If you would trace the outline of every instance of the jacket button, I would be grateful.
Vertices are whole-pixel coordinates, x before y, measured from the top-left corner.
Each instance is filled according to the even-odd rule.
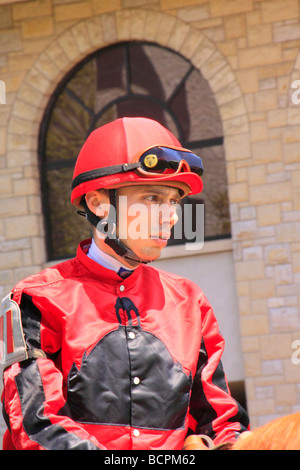
[[[130,339],[134,339],[136,336],[136,334],[132,331],[131,330],[128,334],[128,338]]]
[[[125,289],[125,286],[123,285],[121,285],[120,288],[119,288],[122,293]]]
[[[136,386],[137,385],[140,383],[140,378],[138,377],[134,377],[133,382]]]
[[[139,437],[140,435],[140,431],[138,429],[134,429],[133,431],[133,435],[136,437]]]

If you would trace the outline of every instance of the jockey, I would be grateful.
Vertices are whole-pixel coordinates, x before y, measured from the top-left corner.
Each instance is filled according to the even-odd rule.
[[[4,370],[3,413],[8,428],[3,448],[29,449],[128,450],[151,449],[181,450],[188,434],[203,434],[211,439],[215,445],[236,440],[249,426],[247,414],[231,396],[221,361],[224,345],[212,307],[199,287],[191,281],[153,267],[149,263],[159,257],[178,218],[177,209],[182,196],[202,192],[202,160],[181,145],[172,133],[155,121],[144,118],[121,118],[92,132],[81,149],[74,170],[71,201],[92,226],[93,238],[80,242],[75,258],[58,264],[19,282],[2,303],[1,312],[2,324],[13,326],[4,328],[5,343],[2,361]],[[166,207],[153,221],[154,209]],[[140,215],[137,231],[136,212],[137,207]]]

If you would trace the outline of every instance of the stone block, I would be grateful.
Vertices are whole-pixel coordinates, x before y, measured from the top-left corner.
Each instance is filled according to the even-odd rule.
[[[54,31],[54,22],[52,17],[41,17],[39,18],[29,19],[21,21],[21,29],[23,38],[27,39],[31,39],[40,38],[46,36],[52,35]]]
[[[294,163],[300,162],[300,150],[299,152],[300,146],[300,142],[297,142],[293,143],[286,143],[283,148],[283,153],[285,162],[288,163]],[[300,113],[300,108],[299,110],[299,115]]]
[[[206,3],[202,5],[188,6],[178,9],[177,15],[179,19],[185,22],[192,22],[197,21],[201,22],[204,20],[209,19],[210,16],[209,11],[209,7]]]
[[[23,47],[21,35],[19,30],[17,29],[10,29],[8,30],[2,30],[0,36],[0,48],[1,54],[9,53],[22,50]]]
[[[119,40],[128,40],[130,37],[131,31],[130,33],[131,12],[130,10],[120,10],[116,12],[116,17],[117,35]],[[175,21],[174,17],[172,19]]]
[[[231,161],[234,160],[243,160],[251,157],[251,147],[248,133],[247,134],[236,135],[228,136],[225,139],[225,148],[227,160]]]
[[[263,361],[262,364],[262,372],[264,376],[283,375],[283,362],[284,361],[275,359],[273,360]],[[273,391],[273,386],[272,389]]]
[[[235,263],[236,273],[236,277],[237,281],[246,281],[259,280],[263,280],[264,276],[264,264],[263,260],[252,260],[250,261],[245,261],[237,262]]]
[[[224,53],[224,56],[228,57],[236,55],[237,51],[237,48],[236,41],[232,39],[233,40],[225,40],[219,43],[218,44],[218,48],[223,55]]]
[[[167,46],[170,39],[176,22],[176,18],[172,16],[166,15],[163,14],[160,18],[160,21],[159,26],[156,33],[156,41],[160,44],[166,46]]]
[[[58,69],[56,65],[52,60],[48,54],[42,54],[35,63],[35,67],[44,75],[50,80],[55,80],[58,74]]]
[[[242,337],[242,349],[244,353],[251,352],[258,352],[260,348],[259,342],[259,338],[257,337]]]
[[[246,113],[243,97],[241,97],[237,99],[228,103],[221,105],[219,109],[221,115],[223,120],[231,119],[237,117],[237,116],[241,116]]]
[[[268,316],[262,315],[250,315],[252,316],[245,317],[241,317],[240,320],[240,324],[241,332],[244,337],[247,336],[258,336],[268,334],[269,330],[269,321]]]
[[[287,122],[287,113],[286,109],[281,109],[275,110],[277,109],[273,109],[270,111],[268,111],[267,116],[267,121],[269,128],[283,127],[286,126]]]
[[[289,264],[283,264],[281,265],[276,265],[274,269],[275,276],[275,280],[278,286],[279,285],[287,285],[292,284],[293,280],[293,275],[292,266]]]
[[[219,100],[223,92],[225,96],[228,91],[227,87],[231,85],[234,87],[234,86],[238,87],[236,82],[236,78],[228,64],[225,64],[223,68],[218,71],[215,75],[210,78],[209,83],[211,88],[216,95],[217,100]],[[226,102],[226,98],[224,98],[224,101],[221,98],[221,102]],[[220,92],[217,97],[217,93],[219,92],[220,90]]]
[[[7,198],[2,198],[1,200],[0,211],[0,217],[6,218],[7,217],[18,217],[23,215],[27,213],[27,211],[28,211],[26,198],[22,197],[11,197]]]
[[[288,201],[292,199],[292,195],[291,186],[289,182],[279,182],[281,183],[276,183],[265,185],[260,185],[253,187],[249,187],[250,200],[251,204],[258,205],[263,205],[267,203],[276,203],[281,202]]]
[[[13,18],[17,21],[27,19],[35,18],[43,16],[48,16],[52,14],[52,4],[51,0],[34,0],[32,1],[27,1],[23,3],[16,3],[12,6],[13,12]]]
[[[241,69],[250,68],[263,65],[276,63],[281,62],[282,58],[282,50],[279,44],[273,44],[269,45],[264,45],[260,47],[256,47],[241,49],[238,52],[238,56],[239,66]]]
[[[6,140],[7,132],[6,127],[0,127],[0,155],[5,155],[6,153]]]
[[[213,43],[207,39],[205,38],[199,45],[196,50],[191,57],[191,60],[195,67],[201,69],[202,67],[208,60],[213,54],[215,51],[215,47]]]
[[[274,0],[270,1],[262,1],[261,3],[262,19],[264,23],[281,22],[285,20],[292,19],[298,19],[299,15],[298,4],[297,0]]]
[[[104,39],[103,31],[101,21],[99,17],[94,17],[86,21],[86,25],[90,40],[91,44],[95,46],[101,47],[103,45]]]
[[[8,133],[7,145],[10,150],[26,150],[24,151],[31,150],[36,151],[37,149],[37,139],[34,137],[29,135],[29,136],[17,134],[14,134]]]
[[[5,221],[5,229],[7,238],[11,240],[27,237],[38,236],[41,230],[40,223],[40,218],[36,215],[29,215],[25,216],[20,216],[16,218],[7,218]]]
[[[290,383],[300,383],[300,364],[294,364],[292,360],[288,359],[287,359],[283,361],[284,371],[285,382],[289,384]],[[291,356],[294,351],[296,350],[291,349]]]
[[[8,195],[11,193],[12,189],[12,180],[10,175],[6,175],[4,176],[0,176],[0,195],[5,196],[3,195]]]
[[[234,183],[236,184],[231,184],[228,189],[229,191],[229,199],[231,203],[235,203],[248,201],[249,196],[248,191],[248,185],[245,183]]]
[[[266,181],[266,170],[265,165],[255,165],[248,168],[248,177],[249,185],[252,186],[264,184]]]
[[[300,117],[299,106],[294,106],[289,108],[288,107],[287,114],[288,112],[288,117],[287,121],[288,125],[299,125],[300,123]]]
[[[81,53],[86,54],[91,50],[92,46],[88,32],[85,22],[81,22],[77,24],[71,29],[74,38],[76,42]]]
[[[114,13],[106,13],[102,15],[101,16],[101,21],[103,32],[104,39],[108,44],[116,41],[117,39],[117,33],[116,18]]]
[[[127,3],[125,0],[125,4],[120,0],[92,0],[92,6],[93,12],[95,15],[99,15],[105,13],[114,11],[119,10],[122,8],[122,2],[124,7],[124,8],[133,7],[137,5],[131,4],[127,1]]]
[[[280,24],[274,24],[273,27],[274,41],[277,42],[282,42],[300,39],[300,30],[299,23],[288,24],[284,24],[278,23]]]
[[[246,36],[246,27],[245,16],[243,15],[235,15],[233,16],[225,17],[224,20],[224,24],[226,36],[226,39],[235,39]]]
[[[58,5],[54,6],[54,19],[58,22],[74,20],[80,20],[91,17],[93,14],[91,1],[83,1],[81,2],[77,2],[68,4]]]
[[[34,88],[35,88],[42,94],[50,94],[51,84],[51,80],[36,68],[34,66],[28,73],[26,77],[26,83],[27,83]]]
[[[230,135],[238,135],[246,133],[249,129],[248,122],[248,117],[245,113],[244,115],[231,118],[224,121],[223,122],[223,127],[225,135],[229,136]]]
[[[21,251],[15,251],[4,253],[0,253],[0,263],[1,269],[7,270],[8,269],[16,268],[20,266],[22,262],[22,258]]]
[[[272,332],[283,332],[298,331],[300,327],[299,311],[297,307],[285,307],[281,308],[274,308],[270,309],[269,313],[270,317],[270,324]]]
[[[258,122],[252,122],[250,125],[251,138],[252,142],[264,141],[268,139],[268,125],[266,121],[260,121]]]
[[[244,221],[240,221],[234,222],[232,224],[232,237],[236,240],[246,240],[253,239],[257,237],[257,224],[256,220],[242,220]]]
[[[282,157],[282,149],[281,140],[277,140],[270,140],[255,142],[254,141],[252,145],[254,162],[257,164],[274,162],[281,161]]]
[[[13,181],[13,188],[14,194],[15,196],[19,196],[38,195],[40,192],[40,183],[39,179],[33,178],[25,178],[21,179],[17,179]]]
[[[247,378],[251,377],[260,376],[261,374],[261,361],[260,354],[257,352],[248,352],[244,354],[244,364],[245,374]],[[249,400],[247,403],[249,404]]]
[[[140,9],[134,9],[136,10],[132,10],[131,14],[130,23],[130,36],[132,39],[137,38],[142,38],[144,33],[145,25],[145,21],[147,13],[146,10]],[[181,27],[177,27],[176,30],[174,28],[174,39],[178,32],[180,28]],[[177,51],[177,47],[175,47],[169,46],[171,47]],[[188,28],[188,25],[182,25],[187,28]],[[181,24],[183,24],[182,23],[178,22],[176,24],[180,23]]]
[[[292,342],[292,336],[288,333],[276,333],[264,336],[261,339],[261,356],[263,360],[268,360],[277,359],[275,360],[291,358],[292,348],[291,350]]]
[[[168,44],[170,48],[176,51],[180,50],[180,49],[183,45],[185,42],[190,29],[190,26],[185,23],[181,21],[177,21],[174,26],[173,32],[169,40]]]
[[[292,254],[292,263],[293,271],[295,272],[299,272],[300,270],[300,253],[298,252],[296,252]]]
[[[295,384],[288,384],[286,385],[279,385],[275,386],[275,393],[276,403],[281,405],[286,404],[294,404],[296,401],[296,388]]]
[[[281,223],[280,225],[276,226],[276,235],[278,242],[298,242],[300,239],[300,223]]]
[[[289,244],[276,244],[274,245],[269,245],[264,248],[264,254],[266,263],[269,265],[285,264],[291,261],[291,257],[290,248]]]
[[[299,137],[299,126],[291,126],[284,128],[282,131],[282,138],[283,144],[298,143],[300,142]],[[300,170],[299,172],[298,171],[300,177]],[[299,180],[299,185],[300,183],[300,178]]]
[[[261,91],[256,93],[255,96],[254,100],[255,106],[255,111],[257,112],[266,111],[270,110],[277,109],[278,105],[278,98],[277,91],[275,90],[268,90],[266,91]]]
[[[260,246],[255,246],[251,247],[248,247],[243,249],[243,259],[246,261],[248,261],[260,259],[263,257],[263,248]]]
[[[73,60],[79,57],[80,56],[80,52],[72,34],[70,30],[65,31],[62,35],[58,37],[57,41],[63,52],[69,60]]]
[[[264,44],[268,44],[272,43],[272,29],[271,24],[255,24],[257,25],[248,26],[247,30],[248,42],[248,46],[251,47],[259,46]]]
[[[272,278],[270,279],[254,279],[250,281],[250,288],[251,298],[254,299],[258,299],[267,298],[271,296],[274,296],[275,290],[275,284],[273,279]]]
[[[14,149],[11,150],[8,150],[7,155],[7,167],[10,168],[18,169],[26,165],[31,165],[32,163],[36,163],[37,156],[35,151],[19,150],[17,151]]]
[[[251,11],[253,10],[253,4],[252,0],[242,0],[244,1],[228,0],[224,1],[220,0],[210,0],[209,5],[212,17],[217,17],[229,15],[234,15],[240,13]]]
[[[280,204],[262,204],[257,207],[257,218],[258,226],[262,227],[265,226],[275,225],[281,223],[281,211]]]
[[[207,3],[207,0],[162,0],[160,1],[161,9],[163,10],[179,8],[189,6],[197,5],[203,3]]]
[[[212,53],[209,57],[207,61],[205,62],[201,68],[201,72],[209,82],[210,78],[220,71],[222,69],[223,69],[226,64],[222,55],[217,49],[216,51]]]
[[[1,5],[0,8],[0,29],[10,28],[13,26],[13,22],[12,15],[11,7],[6,5]]]

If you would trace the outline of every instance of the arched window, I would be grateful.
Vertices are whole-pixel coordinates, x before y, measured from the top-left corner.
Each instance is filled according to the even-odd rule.
[[[74,256],[79,240],[90,236],[88,225],[83,223],[70,203],[70,187],[75,160],[83,143],[92,130],[121,116],[142,116],[156,119],[173,132],[183,145],[202,157],[204,164],[204,190],[202,194],[189,199],[188,203],[205,202],[205,240],[230,237],[230,221],[228,207],[226,169],[224,153],[221,121],[217,105],[208,83],[197,69],[186,59],[173,51],[151,43],[133,42],[125,42],[104,48],[89,56],[70,71],[56,89],[47,107],[40,131],[39,151],[41,174],[43,206],[45,217],[48,257],[49,261]],[[177,240],[171,240],[170,244],[181,243]]]

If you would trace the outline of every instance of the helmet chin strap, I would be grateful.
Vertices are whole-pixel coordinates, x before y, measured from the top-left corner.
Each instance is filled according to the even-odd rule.
[[[114,207],[116,211],[109,211],[107,220],[103,220],[89,209],[84,196],[82,199],[81,204],[84,208],[84,212],[79,210],[77,214],[85,216],[87,220],[99,230],[99,224],[101,224],[102,226],[101,234],[106,234],[105,243],[119,256],[130,262],[141,264],[147,264],[152,260],[145,260],[136,255],[133,251],[126,247],[116,235],[117,219],[117,189],[111,189],[107,191],[109,192],[110,205]],[[115,218],[113,213],[113,212],[115,213]]]

